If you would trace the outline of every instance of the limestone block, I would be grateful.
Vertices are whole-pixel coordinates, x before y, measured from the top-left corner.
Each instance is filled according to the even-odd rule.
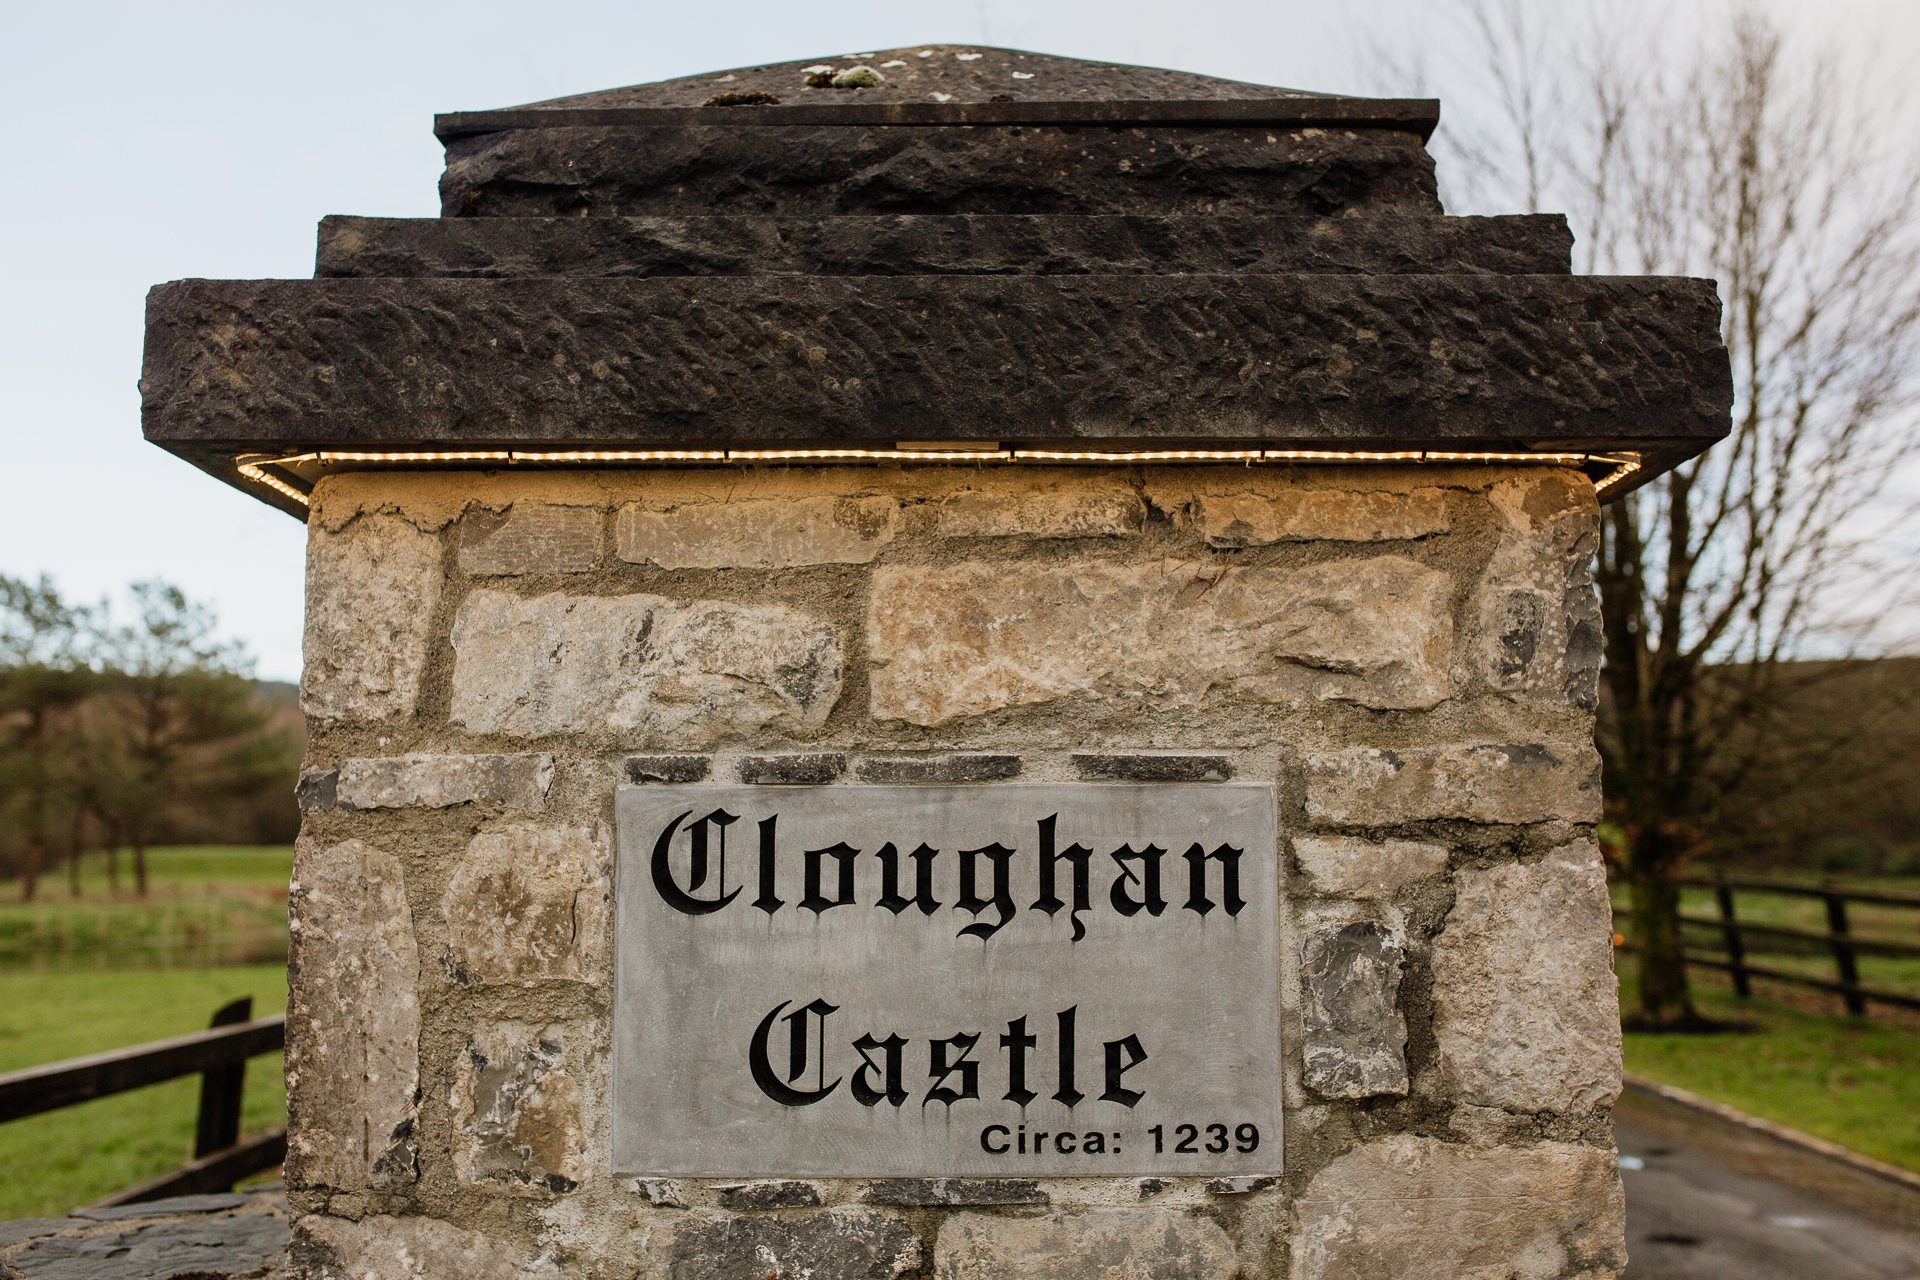
[[[287,1177],[290,1186],[350,1189],[399,1185],[417,1176],[413,1127],[420,1021],[417,998],[418,956],[401,867],[396,857],[353,839],[322,850],[305,838],[298,842],[289,904],[291,995],[288,1017],[286,1064],[289,1122]]]
[[[1556,849],[1539,862],[1463,870],[1455,875],[1456,898],[1432,952],[1434,1026],[1447,1085],[1457,1101],[1520,1112],[1583,1110],[1612,1101],[1621,1088],[1621,1035],[1610,939],[1612,924],[1604,872],[1594,842],[1582,839]]]
[[[1075,1280],[1094,1274],[1105,1280],[1229,1280],[1240,1272],[1234,1248],[1223,1229],[1210,1219],[1173,1210],[1127,1208],[1023,1219],[958,1212],[940,1227],[935,1254],[935,1273],[943,1280]]]
[[[1403,942],[1382,924],[1363,922],[1310,932],[1301,945],[1301,979],[1305,1083],[1325,1098],[1354,1098],[1407,1093],[1408,1075],[1405,1058],[1406,1022],[1397,1005],[1404,951]]]
[[[289,1280],[421,1280],[430,1276],[454,1280],[521,1280],[526,1277],[558,1275],[551,1263],[533,1254],[522,1254],[476,1231],[467,1231],[435,1217],[378,1215],[356,1221],[310,1214],[295,1221],[289,1257]]]
[[[579,573],[591,570],[602,555],[603,521],[599,508],[516,501],[504,516],[488,511],[470,511],[461,522],[461,540],[458,559],[461,570],[470,575],[517,575],[533,573]]]
[[[1434,843],[1394,839],[1377,842],[1359,838],[1296,836],[1293,841],[1293,851],[1312,893],[1361,900],[1387,899],[1407,885],[1444,871],[1449,858],[1446,846]]]
[[[694,504],[658,512],[633,503],[621,508],[616,521],[617,555],[633,564],[651,562],[663,568],[776,568],[823,564],[858,564],[871,562],[894,537],[898,502],[890,497],[818,497],[799,499]]]
[[[0,1222],[0,1274],[37,1280],[147,1280],[152,1277],[222,1280],[232,1277],[278,1277],[288,1243],[288,1225],[283,1218],[264,1212],[177,1217],[120,1231],[54,1235],[59,1230],[98,1225],[83,1219],[38,1220],[43,1229],[33,1229],[36,1220]],[[24,1249],[9,1251],[8,1246],[31,1239]],[[158,1217],[169,1209],[146,1210]],[[28,1228],[28,1234],[14,1234],[22,1225]]]
[[[1074,697],[1114,700],[1142,699],[1159,706],[1194,705],[1210,694],[1267,704],[1339,699],[1374,708],[1425,709],[1447,697],[1452,626],[1447,575],[1402,556],[1377,556],[1289,569],[1209,569],[1184,560],[1122,565],[1088,558],[1030,566],[969,562],[949,567],[887,566],[875,571],[867,624],[873,716],[932,726],[1001,709]]]
[[[595,983],[605,981],[605,940],[612,861],[606,837],[599,828],[571,827],[555,829],[522,825],[483,832],[472,839],[454,870],[441,903],[449,934],[446,962],[451,979],[462,985],[533,984],[543,979]]]
[[[1299,489],[1270,493],[1245,492],[1195,495],[1194,516],[1209,545],[1226,548],[1259,547],[1287,541],[1330,541],[1371,542],[1422,538],[1447,531],[1451,526],[1444,490],[1424,487],[1408,493]]]
[[[457,1059],[451,1105],[455,1134],[453,1154],[456,1171],[463,1183],[492,1185],[509,1191],[565,1193],[574,1190],[583,1174],[586,1156],[576,1049],[570,1053],[565,1042],[578,1039],[558,1027],[532,1028],[517,1022],[500,1022],[477,1030]]]
[[[451,638],[456,653],[450,719],[470,731],[526,738],[558,733],[595,732],[620,734],[623,745],[695,748],[747,736],[763,728],[796,733],[819,729],[839,697],[844,664],[843,643],[832,625],[782,605],[698,601],[685,605],[644,593],[612,597],[545,595],[527,598],[491,590],[475,590],[458,610]]]
[[[761,1217],[685,1217],[678,1221],[671,1232],[648,1236],[648,1252],[656,1268],[642,1274],[670,1276],[675,1280],[763,1280],[770,1274],[783,1280],[816,1277],[820,1280],[889,1280],[921,1265],[921,1246],[909,1224],[874,1209],[845,1206],[803,1216]]]
[[[1090,538],[1131,536],[1139,531],[1145,520],[1145,504],[1130,488],[1102,491],[1023,494],[968,492],[952,495],[937,508],[937,530],[942,537]]]
[[[553,757],[541,753],[478,755],[439,755],[417,754],[400,757],[350,759],[340,764],[334,786],[335,805],[342,809],[403,808],[441,808],[464,803],[496,804],[519,809],[541,809],[554,772]]]
[[[363,514],[333,532],[317,521],[310,527],[306,583],[305,663],[301,683],[302,707],[307,715],[322,720],[377,720],[412,714],[442,585],[440,538],[390,514]]]
[[[1610,1280],[1625,1264],[1623,1194],[1613,1152],[1561,1142],[1523,1148],[1470,1149],[1408,1134],[1373,1140],[1341,1155],[1315,1176],[1296,1206],[1299,1225],[1292,1242],[1294,1280]]]
[[[1539,694],[1592,710],[1597,706],[1599,666],[1604,642],[1591,565],[1599,534],[1599,510],[1592,484],[1576,473],[1556,470],[1532,473],[1493,484],[1486,497],[1500,525],[1499,541],[1476,587],[1468,611],[1470,638],[1460,647],[1461,660],[1472,668],[1458,674],[1504,692]]]
[[[1598,822],[1601,802],[1599,754],[1590,743],[1466,744],[1401,750],[1355,747],[1309,756],[1306,810],[1316,820],[1350,827],[1448,819],[1487,823],[1527,823],[1555,820]]]

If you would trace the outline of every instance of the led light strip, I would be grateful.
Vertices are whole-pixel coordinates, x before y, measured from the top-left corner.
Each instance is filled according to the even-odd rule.
[[[1531,453],[1501,452],[1279,450],[1275,449],[1122,451],[873,449],[726,450],[453,451],[313,452],[285,456],[245,455],[235,460],[238,473],[304,505],[311,505],[307,495],[262,470],[260,463],[284,466],[307,462],[325,466],[338,463],[432,464],[454,462],[489,462],[515,464],[641,463],[736,463],[812,461],[1003,462],[1122,464],[1164,462],[1395,463],[1505,463],[1570,466],[1604,463],[1616,468],[1596,483],[1596,491],[1602,498],[1643,468],[1640,454]]]

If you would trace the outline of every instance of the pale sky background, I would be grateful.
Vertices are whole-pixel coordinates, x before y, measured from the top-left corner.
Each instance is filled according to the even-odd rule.
[[[304,527],[140,440],[137,391],[146,289],[169,278],[311,277],[316,222],[327,213],[435,217],[441,150],[430,130],[435,111],[482,109],[729,67],[930,42],[993,44],[1334,92],[1382,92],[1364,73],[1368,40],[1425,52],[1430,76],[1447,112],[1449,11],[1441,0],[1372,0],[1363,6],[1315,0],[957,0],[733,0],[725,5],[591,0],[274,3],[39,3],[5,0],[0,89],[8,123],[0,141],[0,244],[12,245],[0,297],[0,573],[51,576],[72,599],[116,594],[131,580],[162,575],[218,608],[226,634],[249,644],[264,678],[295,679],[299,671]],[[1771,0],[1763,5],[1802,40],[1876,49],[1898,66],[1920,62],[1920,0]],[[1677,27],[1724,17],[1725,4],[1678,0],[1658,7]],[[1544,0],[1526,6],[1547,21],[1562,7]]]

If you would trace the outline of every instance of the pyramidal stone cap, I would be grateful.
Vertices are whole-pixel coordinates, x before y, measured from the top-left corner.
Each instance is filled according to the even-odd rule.
[[[322,475],[358,468],[759,464],[763,462],[1018,463],[1241,460],[1550,461],[1586,469],[1609,499],[1703,450],[1729,430],[1732,387],[1712,281],[1573,276],[1564,217],[1451,218],[1443,214],[1425,141],[1439,118],[1433,100],[1351,98],[982,46],[921,45],[737,69],[436,120],[447,154],[439,219],[325,218],[312,281],[173,281],[150,292],[142,394],[146,438],[295,516]]]

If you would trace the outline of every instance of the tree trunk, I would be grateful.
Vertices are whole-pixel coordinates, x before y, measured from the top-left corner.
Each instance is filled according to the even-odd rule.
[[[1683,1025],[1697,1021],[1688,983],[1679,913],[1680,890],[1671,861],[1660,856],[1661,837],[1644,835],[1635,841],[1627,869],[1638,976],[1640,1021],[1649,1026]],[[1643,840],[1653,848],[1642,847]]]
[[[148,879],[146,859],[146,833],[142,825],[136,824],[132,834],[131,847],[137,897],[144,899],[148,896]]]

